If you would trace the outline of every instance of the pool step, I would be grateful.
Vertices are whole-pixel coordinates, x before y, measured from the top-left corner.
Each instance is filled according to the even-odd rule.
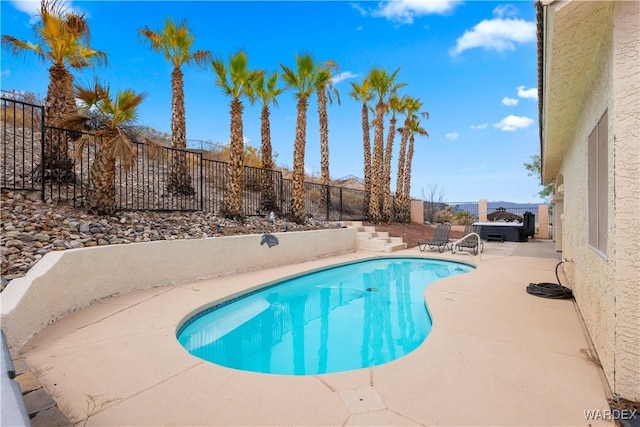
[[[364,226],[361,221],[346,221],[342,224],[347,227],[356,229],[356,249],[361,250],[381,252],[391,252],[407,248],[407,245],[401,237],[390,237],[388,232],[375,231],[375,226]]]

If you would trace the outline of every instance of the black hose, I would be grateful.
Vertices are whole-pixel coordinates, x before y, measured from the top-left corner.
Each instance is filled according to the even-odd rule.
[[[555,272],[558,283],[530,283],[527,287],[527,293],[538,297],[556,299],[569,299],[573,298],[573,293],[571,289],[566,287],[561,284],[558,273],[558,269],[564,261],[561,261],[556,265]]]

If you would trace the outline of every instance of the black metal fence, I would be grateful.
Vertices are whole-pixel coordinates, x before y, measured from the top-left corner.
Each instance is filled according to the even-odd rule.
[[[45,126],[43,107],[6,98],[1,98],[0,131],[2,135],[0,185],[2,189],[40,191],[43,200],[48,199],[58,202],[69,202],[80,208],[91,189],[91,168],[96,158],[97,150],[95,143],[86,143],[90,136],[81,132]],[[222,213],[228,163],[211,159],[207,151],[178,150],[167,147],[156,149],[147,144],[134,142],[136,162],[130,170],[124,170],[119,163],[116,169],[116,208],[123,210],[188,211],[204,211],[218,214]],[[311,217],[324,220],[363,220],[364,194],[363,190],[305,182],[305,205],[307,214]],[[270,212],[263,212],[261,184],[266,178],[273,185],[274,205],[278,214],[286,216],[291,213],[292,191],[292,180],[284,178],[281,171],[256,168],[244,166],[242,195],[244,215],[265,215]],[[176,155],[185,157],[194,195],[181,195],[167,190],[171,161]],[[45,162],[45,133],[49,139],[64,147],[57,155],[69,155],[74,160],[67,177],[47,169]]]
[[[1,98],[0,122],[2,139],[1,168],[0,176],[2,188],[10,188],[20,190],[32,190],[44,192],[44,182],[35,181],[39,172],[34,167],[44,155],[44,146],[42,136],[44,132],[43,107],[31,104],[18,102],[9,99]]]
[[[443,210],[449,206],[452,213],[463,212],[469,213],[475,220],[479,219],[479,202],[435,202],[423,201],[424,220],[428,222],[433,222],[435,218],[435,214],[439,211]],[[523,217],[525,212],[531,212],[538,217],[538,213],[539,205],[531,204],[523,204],[515,206],[508,202],[504,207],[502,202],[487,202],[487,215],[503,209],[507,212]]]

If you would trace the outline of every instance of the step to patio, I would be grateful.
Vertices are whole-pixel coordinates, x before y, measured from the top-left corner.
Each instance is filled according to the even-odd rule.
[[[362,250],[380,252],[391,252],[408,248],[406,244],[401,237],[391,237],[388,232],[376,231],[375,226],[364,226],[361,221],[346,221],[342,224],[346,227],[356,229],[356,250]]]

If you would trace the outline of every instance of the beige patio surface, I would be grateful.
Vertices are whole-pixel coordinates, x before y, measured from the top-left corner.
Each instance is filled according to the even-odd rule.
[[[537,298],[525,292],[529,282],[556,282],[554,270],[559,258],[552,242],[539,241],[524,243],[488,243],[473,272],[437,281],[426,289],[426,299],[433,318],[433,330],[422,345],[407,356],[380,366],[348,372],[313,376],[270,375],[227,369],[191,356],[176,340],[176,328],[185,316],[204,304],[282,277],[336,263],[378,256],[374,253],[359,252],[288,266],[198,281],[187,285],[160,287],[105,299],[53,324],[35,337],[21,353],[60,408],[81,425],[142,426],[177,425],[265,426],[438,425],[563,425],[613,425],[605,421],[586,420],[585,410],[608,410],[607,392],[598,366],[588,357],[589,347],[574,301]],[[393,254],[472,261],[471,256],[420,252],[415,248]]]

